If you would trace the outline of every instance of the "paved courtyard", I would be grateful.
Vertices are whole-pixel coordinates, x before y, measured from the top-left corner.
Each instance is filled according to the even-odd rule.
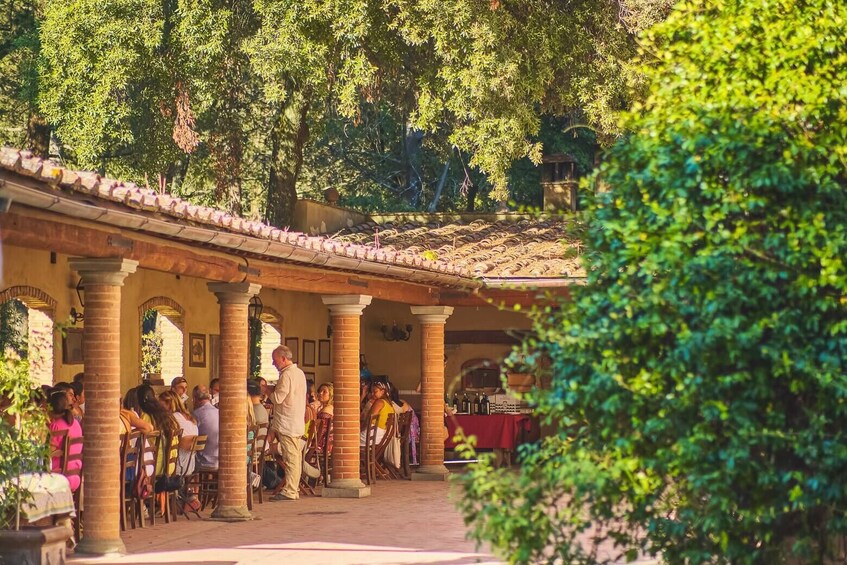
[[[230,523],[180,518],[178,522],[167,524],[157,521],[156,527],[131,530],[122,534],[129,555],[94,559],[75,556],[70,561],[76,565],[91,563],[173,564],[200,563],[219,565],[253,564],[428,564],[500,563],[486,549],[477,550],[474,543],[465,539],[466,529],[460,515],[449,498],[451,487],[443,482],[386,481],[375,484],[370,497],[358,500],[305,497],[296,502],[267,502],[254,506],[255,521]]]

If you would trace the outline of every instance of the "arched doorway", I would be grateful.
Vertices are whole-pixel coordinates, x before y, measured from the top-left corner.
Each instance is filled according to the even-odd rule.
[[[0,351],[4,356],[13,355],[29,361],[30,373],[33,383],[52,385],[54,381],[54,316],[56,301],[44,292],[36,288],[25,286],[17,286],[6,289],[0,295]]]
[[[141,350],[141,380],[153,380],[161,379],[165,383],[169,383],[173,378],[184,375],[184,310],[178,303],[166,297],[154,297],[139,307],[141,334],[140,346]]]

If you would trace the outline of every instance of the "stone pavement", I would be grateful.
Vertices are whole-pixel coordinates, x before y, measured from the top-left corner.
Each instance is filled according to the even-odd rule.
[[[112,563],[116,564],[201,563],[217,565],[277,564],[342,565],[391,564],[441,564],[500,563],[487,550],[477,551],[473,542],[465,539],[466,528],[460,515],[449,498],[452,487],[443,482],[384,481],[372,486],[372,496],[362,499],[345,499],[304,496],[298,501],[267,502],[254,505],[255,520],[241,523],[225,523],[180,517],[178,521],[167,525],[158,520],[155,527],[127,531],[122,534],[129,555],[94,559],[74,555],[69,562],[75,565]]]
[[[451,565],[500,563],[487,548],[478,549],[465,536],[467,529],[452,501],[459,489],[444,482],[381,481],[372,487],[372,496],[360,499],[322,498],[318,496],[304,496],[298,501],[267,502],[254,505],[254,520],[249,522],[226,523],[180,517],[177,522],[167,524],[157,519],[157,526],[123,532],[122,537],[128,550],[128,555],[101,558],[71,557],[72,565],[105,564],[166,564],[255,565],[264,564],[351,565],[420,564]],[[635,565],[654,565],[658,561],[642,558]],[[601,557],[613,554],[608,550]]]

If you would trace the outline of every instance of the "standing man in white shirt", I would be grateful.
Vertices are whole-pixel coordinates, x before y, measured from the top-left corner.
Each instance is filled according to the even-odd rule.
[[[280,452],[285,470],[285,476],[281,491],[275,494],[269,499],[273,501],[295,500],[299,498],[299,484],[302,470],[301,437],[305,434],[306,381],[305,375],[292,360],[293,354],[287,346],[279,346],[272,353],[273,364],[279,371],[279,381],[270,397],[274,407],[271,428],[279,443]]]

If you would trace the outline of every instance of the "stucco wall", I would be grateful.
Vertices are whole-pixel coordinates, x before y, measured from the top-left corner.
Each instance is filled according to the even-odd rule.
[[[362,321],[362,350],[365,354],[372,374],[387,374],[394,384],[404,390],[414,389],[420,379],[421,347],[419,322],[411,313],[409,305],[375,300],[365,310]],[[445,331],[479,330],[529,329],[532,325],[524,313],[510,311],[501,311],[492,307],[481,306],[477,307],[457,307],[446,323]],[[463,344],[446,347],[445,381],[448,392],[460,383],[458,377],[463,362],[480,357],[498,360],[512,351],[510,346],[491,344]],[[382,324],[391,327],[395,320],[400,328],[411,323],[413,330],[409,341],[390,342],[385,340],[380,330]]]
[[[124,391],[140,382],[140,345],[141,323],[138,307],[153,297],[161,296],[173,299],[184,311],[184,375],[191,386],[209,383],[209,335],[219,334],[219,309],[215,296],[207,291],[206,280],[141,269],[126,278],[122,296],[121,357],[124,368],[120,388]],[[365,310],[362,319],[362,349],[374,374],[387,374],[399,388],[409,390],[416,386],[420,378],[421,347],[419,323],[406,304],[375,300]],[[57,301],[56,318],[67,323],[70,306],[81,309],[75,289],[79,276],[68,268],[68,256],[57,255],[55,264],[51,264],[49,252],[3,245],[1,290],[16,285],[32,286],[45,292]],[[298,337],[298,355],[302,356],[303,340],[325,340],[330,315],[317,294],[262,289],[260,296],[265,306],[277,312],[282,319],[282,337]],[[457,307],[447,322],[446,331],[475,330],[527,329],[531,324],[523,313],[481,307]],[[447,348],[446,380],[449,391],[463,362],[476,357],[499,359],[511,350],[508,346],[485,344],[463,344]],[[188,367],[189,333],[206,334],[207,364],[204,368]],[[54,373],[56,380],[69,380],[83,365],[64,365],[61,361],[61,337],[57,335],[54,341],[55,360]],[[381,324],[390,326],[396,321],[402,327],[411,323],[413,330],[409,341],[387,342],[380,331]],[[302,367],[304,371],[315,373],[316,383],[332,381],[331,366],[318,366]],[[167,384],[176,375],[162,375]]]
[[[209,335],[219,333],[219,307],[215,296],[207,290],[206,280],[141,269],[126,278],[122,292],[121,363],[124,368],[121,378],[122,392],[140,383],[140,346],[141,324],[139,307],[152,298],[160,296],[174,300],[184,311],[184,359],[183,374],[191,386],[209,382]],[[50,264],[50,252],[3,245],[1,290],[14,286],[30,286],[46,293],[56,301],[55,320],[66,324],[71,306],[84,311],[78,301],[75,287],[80,277],[68,267],[68,256],[57,255],[55,264]],[[279,313],[282,318],[283,339],[290,336],[297,337],[300,356],[304,339],[326,339],[326,328],[329,322],[328,312],[319,295],[263,289],[260,296],[264,304]],[[189,333],[205,334],[207,350],[206,368],[189,367],[188,360]],[[54,342],[54,369],[55,381],[68,381],[75,374],[83,369],[83,365],[61,363],[61,335],[56,332]],[[304,371],[315,373],[318,384],[332,379],[330,366],[303,367]],[[162,374],[167,384],[176,375]],[[83,321],[75,327],[84,327]]]

